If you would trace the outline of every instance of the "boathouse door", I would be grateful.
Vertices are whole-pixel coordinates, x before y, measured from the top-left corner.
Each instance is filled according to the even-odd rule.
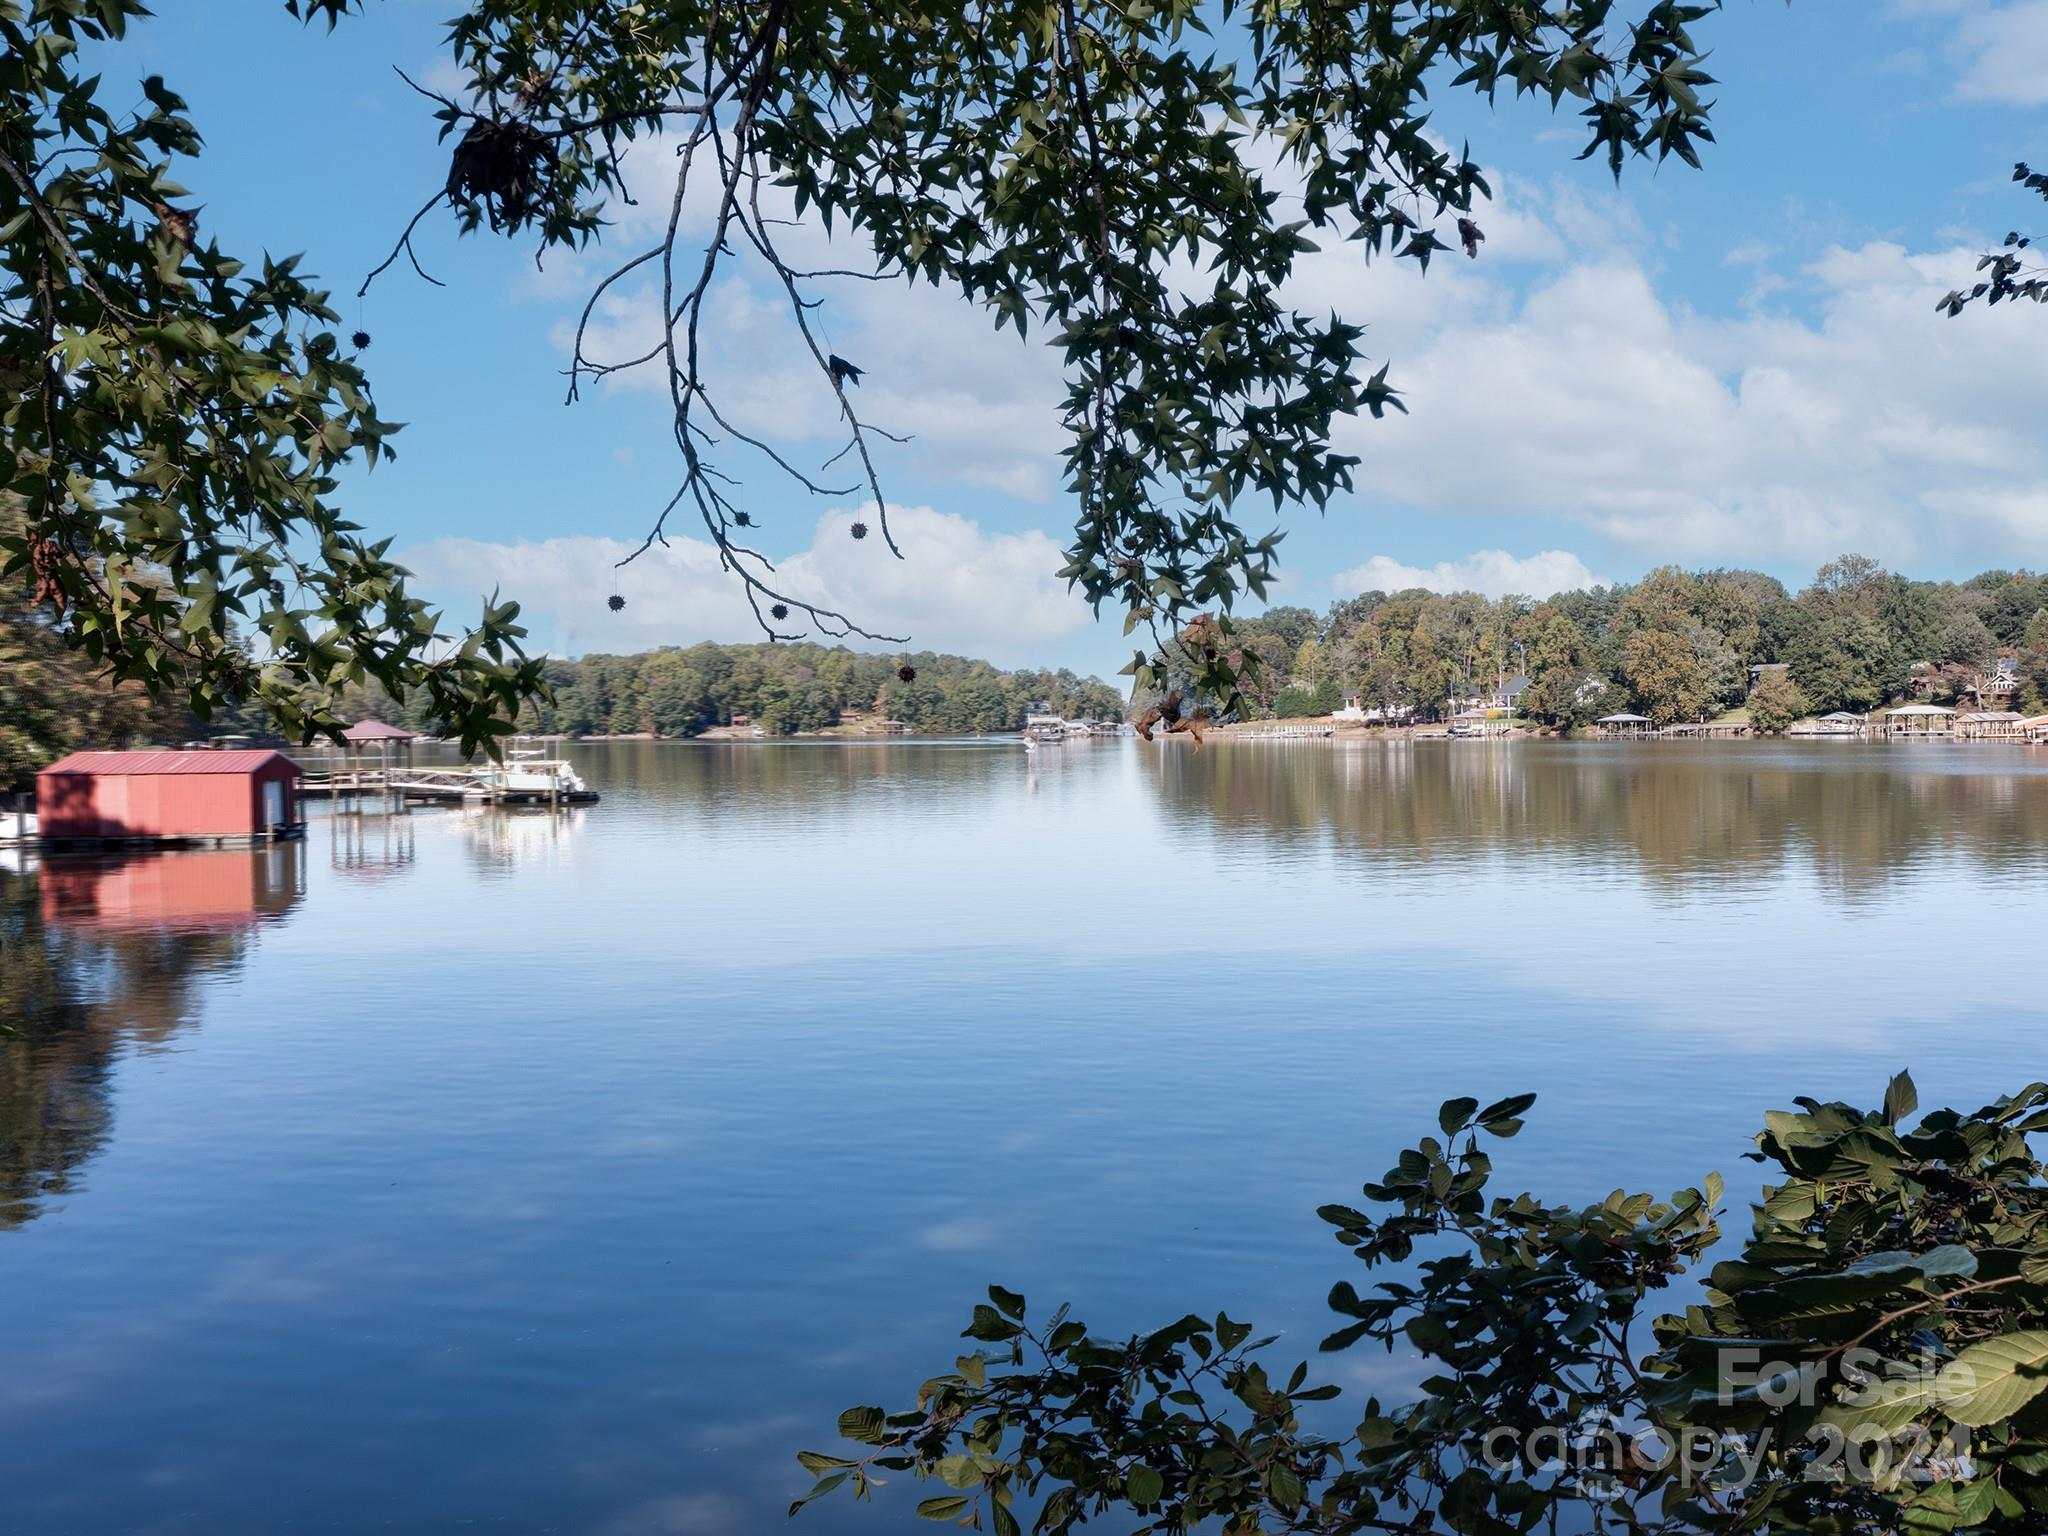
[[[276,831],[286,824],[285,797],[285,786],[280,780],[270,780],[263,783],[263,831]]]

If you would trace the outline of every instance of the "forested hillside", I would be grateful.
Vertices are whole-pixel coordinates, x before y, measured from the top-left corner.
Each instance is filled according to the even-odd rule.
[[[770,735],[816,730],[839,724],[850,710],[867,719],[894,719],[922,732],[992,732],[1019,729],[1028,706],[1043,701],[1067,716],[1121,719],[1124,701],[1122,690],[1069,671],[1003,671],[984,661],[927,652],[882,656],[805,643],[703,644],[629,656],[594,655],[549,663],[554,700],[531,705],[523,724],[530,730],[580,735],[652,733],[687,738],[745,715]],[[363,696],[360,711],[426,730],[435,724],[374,695]]]
[[[854,710],[867,719],[894,718],[922,732],[991,732],[1017,729],[1030,705],[1043,702],[1071,717],[1122,718],[1123,690],[1067,671],[1005,671],[980,660],[926,652],[881,657],[811,644],[706,644],[629,656],[598,655],[547,664],[554,700],[530,702],[521,723],[524,729],[582,735],[653,733],[686,738],[744,715],[775,735],[829,727]],[[231,736],[276,740],[268,715],[252,701],[200,717],[181,692],[152,697],[140,683],[110,684],[91,653],[67,646],[25,579],[0,585],[0,794],[29,789],[37,770],[73,749],[175,744]],[[344,688],[340,702],[342,718],[375,717],[438,735],[447,730],[419,696],[399,704],[373,685]],[[0,535],[19,525],[19,509],[0,502]]]
[[[1338,603],[1321,616],[1301,607],[1279,607],[1239,624],[1232,640],[1260,661],[1246,700],[1249,715],[1309,715],[1335,708],[1343,690],[1357,689],[1368,706],[1410,706],[1426,718],[1443,713],[1456,698],[1490,692],[1501,676],[1522,673],[1534,679],[1523,709],[1551,723],[1580,723],[1622,708],[1641,712],[1661,724],[1720,712],[1745,701],[1752,665],[1786,663],[1803,711],[1868,710],[1905,697],[1940,703],[1977,702],[1971,690],[2005,655],[2016,661],[2021,685],[2013,707],[2048,708],[2048,579],[2028,572],[1990,571],[1960,583],[1911,580],[1853,554],[1829,563],[1796,595],[1773,577],[1755,571],[1657,569],[1636,584],[1561,593],[1542,601],[1426,591],[1370,592]]]
[[[1867,711],[1903,698],[1977,705],[1977,684],[2010,657],[2020,686],[1997,701],[2035,713],[2048,708],[2048,576],[1993,570],[1959,583],[1912,580],[1855,555],[1830,562],[1798,593],[1758,571],[1657,569],[1636,584],[1561,593],[1544,600],[1423,591],[1367,592],[1322,613],[1286,605],[1237,622],[1231,643],[1258,659],[1241,710],[1247,718],[1325,714],[1351,689],[1369,706],[1407,708],[1432,719],[1517,672],[1534,680],[1520,706],[1538,719],[1566,726],[1628,708],[1661,723],[1714,715],[1747,699],[1752,665],[1784,663],[1794,686],[1771,705],[1781,712]],[[1122,688],[1067,671],[1005,671],[981,660],[930,653],[876,655],[806,643],[702,644],[629,656],[594,655],[548,663],[554,699],[528,704],[522,727],[553,734],[694,736],[744,715],[771,735],[823,729],[859,717],[898,720],[920,733],[1016,730],[1029,706],[1041,701],[1069,717],[1122,718],[1127,706]],[[25,785],[38,766],[75,747],[160,743],[269,729],[253,706],[199,720],[178,697],[151,700],[137,685],[106,686],[85,654],[65,648],[20,591],[11,587],[0,607],[0,789]],[[377,690],[348,689],[343,712],[440,732],[419,699],[398,704]]]

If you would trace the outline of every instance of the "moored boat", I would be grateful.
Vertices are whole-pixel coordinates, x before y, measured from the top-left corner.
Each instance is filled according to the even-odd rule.
[[[589,803],[599,798],[566,760],[542,757],[538,752],[515,751],[501,764],[486,763],[469,769],[474,786],[465,793],[476,798]]]

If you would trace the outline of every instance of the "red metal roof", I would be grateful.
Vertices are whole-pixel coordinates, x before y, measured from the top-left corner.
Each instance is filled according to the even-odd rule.
[[[208,751],[76,751],[40,771],[44,774],[81,775],[250,774],[275,760],[291,762],[280,753],[266,749]]]
[[[372,719],[363,719],[342,732],[344,739],[352,741],[393,740],[416,740],[416,733]]]

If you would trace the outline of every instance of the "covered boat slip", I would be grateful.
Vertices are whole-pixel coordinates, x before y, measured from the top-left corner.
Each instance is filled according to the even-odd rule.
[[[1601,717],[1596,723],[1604,736],[1642,737],[1652,733],[1652,723],[1648,717],[1628,712],[1623,712]]]
[[[1797,722],[1788,728],[1786,735],[1797,738],[1845,739],[1861,738],[1865,733],[1868,725],[1867,717],[1838,709],[1816,719]]]
[[[328,798],[339,804],[353,799],[358,809],[364,801],[378,797],[412,803],[478,803],[508,805],[589,805],[600,800],[568,761],[515,752],[502,764],[429,766],[339,766],[330,771],[312,770],[306,775],[301,792],[309,798]]]
[[[1877,730],[1887,739],[1948,739],[1956,736],[1956,710],[1942,706],[1923,704],[1906,704],[1887,710],[1875,723]]]
[[[338,806],[352,798],[356,810],[375,797],[403,803],[479,803],[509,805],[584,805],[599,800],[568,761],[531,747],[508,750],[503,763],[420,765],[414,760],[418,733],[367,718],[344,731],[339,755],[326,748],[307,770],[301,791],[308,796],[332,799]],[[550,738],[523,736],[514,740],[546,742]]]

